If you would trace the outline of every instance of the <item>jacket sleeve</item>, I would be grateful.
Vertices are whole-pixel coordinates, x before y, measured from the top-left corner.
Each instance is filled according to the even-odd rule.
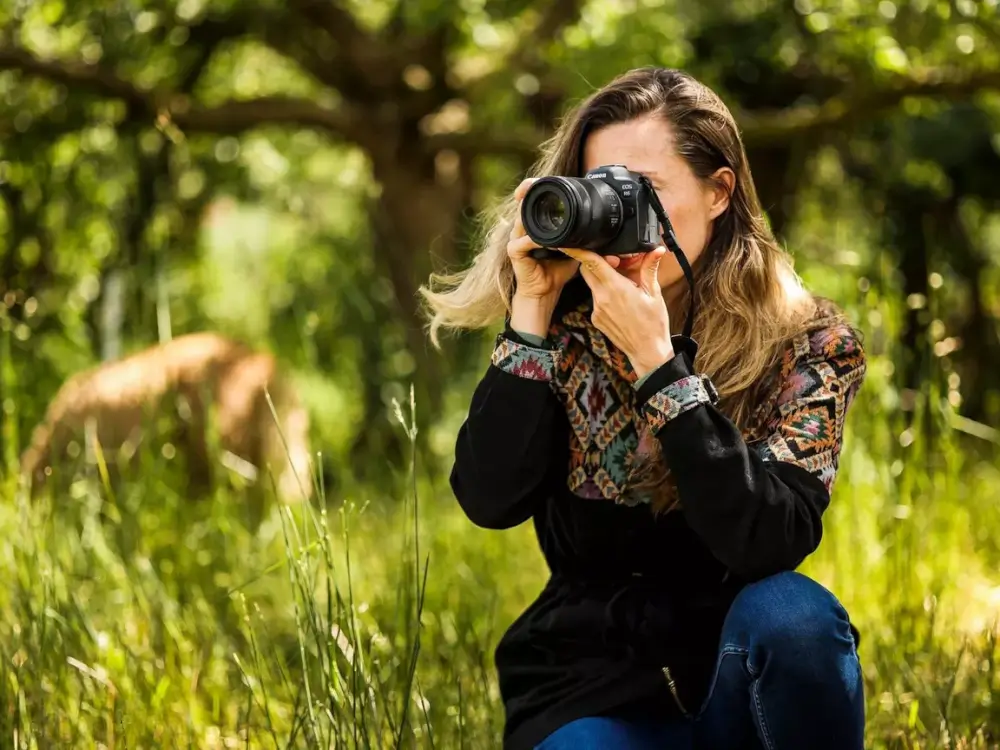
[[[529,519],[548,495],[547,477],[551,460],[554,423],[560,408],[551,384],[554,377],[558,353],[535,338],[522,337],[508,328],[499,336],[487,370],[474,392],[467,418],[459,429],[450,481],[455,496],[469,519],[480,527],[498,529],[514,527]]]
[[[783,382],[765,439],[748,446],[737,426],[716,407],[702,378],[694,373],[686,354],[679,354],[638,385],[637,397],[645,418],[659,440],[676,486],[686,520],[718,559],[734,573],[749,582],[796,567],[818,547],[822,534],[822,519],[837,472],[847,411],[864,379],[867,364],[861,344],[846,325],[813,334],[809,347]]]

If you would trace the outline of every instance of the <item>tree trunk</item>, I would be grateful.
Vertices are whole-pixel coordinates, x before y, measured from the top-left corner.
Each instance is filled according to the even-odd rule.
[[[463,216],[470,201],[470,186],[456,154],[444,152],[435,159],[418,152],[399,153],[388,147],[384,153],[373,154],[374,177],[382,187],[381,197],[373,215],[376,259],[379,269],[391,282],[409,350],[417,365],[415,380],[419,395],[423,396],[423,409],[435,414],[440,410],[443,390],[441,356],[434,350],[428,338],[417,292],[419,286],[426,281],[432,269],[444,265],[455,269],[461,262],[457,247],[459,237],[462,232]]]
[[[1000,362],[1000,332],[983,299],[982,280],[989,266],[988,260],[975,245],[961,217],[958,197],[949,200],[945,217],[944,238],[949,248],[949,262],[962,278],[969,297],[969,306],[957,332],[963,346],[956,358],[956,369],[961,377],[962,411],[968,418],[988,424],[995,422],[1000,415],[991,412],[989,400],[991,395],[1000,392],[1000,380],[997,369],[986,364]]]
[[[933,198],[916,189],[901,185],[889,189],[886,194],[886,209],[888,244],[899,252],[899,267],[902,278],[904,303],[906,307],[905,318],[901,339],[900,366],[897,371],[899,388],[904,395],[903,410],[912,413],[918,397],[927,398],[927,386],[934,375],[928,331],[931,316],[927,304],[929,289],[929,223],[934,220],[929,216],[933,210]]]
[[[798,141],[789,143],[747,148],[747,157],[761,204],[768,218],[772,232],[776,237],[781,238],[786,230],[789,223],[794,217],[798,193],[804,177],[810,149],[809,144]]]

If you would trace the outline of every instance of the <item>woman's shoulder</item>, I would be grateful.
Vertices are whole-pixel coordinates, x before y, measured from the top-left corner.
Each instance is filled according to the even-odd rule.
[[[794,346],[798,359],[813,363],[823,362],[838,363],[846,367],[864,366],[865,352],[862,332],[836,303],[829,299],[819,296],[814,296],[815,311],[808,319],[797,337]]]
[[[768,380],[773,399],[775,393],[782,393],[787,399],[788,393],[803,385],[804,380],[852,379],[865,376],[866,359],[861,332],[837,304],[826,298],[813,295],[809,299],[808,309],[804,310],[791,336],[787,339],[779,358],[779,363]]]
[[[807,408],[818,401],[844,399],[851,401],[863,382],[866,372],[866,362],[861,333],[839,307],[828,299],[816,297],[811,300],[816,304],[802,318],[796,332],[784,350],[781,360],[765,390],[768,395],[759,405],[751,424],[755,426],[751,433],[755,435],[760,427],[770,430],[801,408]]]
[[[815,307],[805,319],[785,351],[779,374],[775,403],[780,406],[829,393],[852,395],[861,385],[866,374],[867,367],[861,332],[835,303],[825,298],[814,297]]]

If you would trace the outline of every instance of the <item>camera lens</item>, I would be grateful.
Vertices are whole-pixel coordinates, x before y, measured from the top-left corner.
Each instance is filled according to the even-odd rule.
[[[547,232],[556,232],[563,226],[568,212],[565,202],[560,196],[552,192],[546,192],[534,206],[534,215],[539,226]]]
[[[603,181],[568,177],[546,177],[535,182],[526,193],[521,208],[522,223],[528,236],[541,247],[599,250],[613,241],[621,228],[622,207],[621,200],[615,190]]]
[[[581,197],[585,199],[587,195],[579,196],[566,178],[555,177],[541,179],[531,187],[525,196],[522,206],[522,222],[528,235],[541,246],[558,247],[572,231],[577,219],[581,205]]]

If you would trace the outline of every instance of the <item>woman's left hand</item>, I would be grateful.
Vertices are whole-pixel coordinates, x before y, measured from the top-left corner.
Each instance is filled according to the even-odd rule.
[[[580,273],[591,290],[593,298],[592,323],[628,356],[633,369],[640,378],[673,358],[674,352],[671,340],[669,315],[657,277],[659,263],[667,249],[659,247],[646,254],[640,267],[639,282],[634,282],[619,273],[605,257],[583,250],[561,248],[562,252],[581,262]]]

